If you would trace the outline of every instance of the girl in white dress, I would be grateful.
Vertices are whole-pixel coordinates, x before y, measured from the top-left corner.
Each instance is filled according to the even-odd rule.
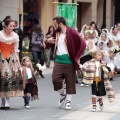
[[[99,40],[99,42],[103,42],[105,46],[106,47],[107,47],[108,37],[106,33],[104,32],[102,33],[101,34]]]
[[[99,41],[97,46],[97,50],[98,50],[103,53],[104,57],[103,55],[103,59],[106,63],[109,58],[108,48],[107,50],[105,43],[101,41]]]
[[[89,30],[89,25],[88,27],[86,23],[84,26],[83,24],[83,26],[80,33],[81,37],[84,38],[84,34],[86,30]]]
[[[111,39],[116,47],[118,47],[118,45],[120,41],[120,36],[119,36],[117,27],[113,27],[112,29],[111,27],[111,36],[110,34]]]

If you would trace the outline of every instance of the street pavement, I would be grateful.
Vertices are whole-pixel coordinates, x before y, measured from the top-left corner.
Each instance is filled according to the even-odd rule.
[[[111,83],[112,83],[116,96],[116,98],[115,102],[111,103],[110,104],[107,98],[108,97],[104,97],[104,109],[105,110],[101,111],[100,110],[97,102],[97,111],[95,112],[91,112],[91,106],[92,108],[91,101],[91,87],[81,87],[79,83],[78,85],[77,83],[76,86],[77,94],[73,96],[72,105],[71,103],[72,109],[70,110],[65,110],[64,107],[60,109],[57,107],[58,103],[59,97],[58,93],[53,90],[52,80],[51,80],[53,65],[53,60],[51,63],[51,67],[44,70],[43,71],[45,78],[41,78],[40,76],[37,76],[38,87],[39,91],[39,100],[31,101],[30,104],[31,108],[29,109],[24,108],[23,98],[21,97],[16,97],[10,98],[10,103],[11,109],[9,110],[0,110],[0,120],[120,120],[120,75],[117,75]],[[80,81],[82,80],[78,79],[80,84]]]

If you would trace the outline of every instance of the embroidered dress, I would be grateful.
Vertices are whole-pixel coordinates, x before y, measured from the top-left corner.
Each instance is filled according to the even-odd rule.
[[[0,97],[3,98],[17,96],[23,96],[23,86],[22,88],[23,82],[22,77],[20,64],[17,57],[16,52],[19,52],[18,48],[19,44],[18,41],[19,43],[19,38],[17,34],[13,32],[11,37],[5,37],[3,31],[0,31]]]
[[[83,64],[82,68],[83,76],[83,82],[87,84],[93,84],[95,75],[95,70],[96,66],[95,68],[95,62],[96,60],[95,59],[91,59],[91,60]],[[108,69],[104,66],[102,66],[102,72],[99,68],[99,76],[100,80],[103,80],[105,88],[105,90],[109,100],[109,102],[113,102],[115,99],[115,97],[113,89],[111,84],[108,78]],[[101,93],[104,95],[106,94]]]

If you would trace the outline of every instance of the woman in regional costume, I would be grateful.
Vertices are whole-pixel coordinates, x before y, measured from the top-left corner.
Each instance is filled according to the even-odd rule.
[[[18,35],[14,32],[13,31],[14,27],[14,23],[11,19],[7,19],[4,24],[5,24],[4,28],[1,32],[0,30],[0,96],[2,100],[1,107],[1,109],[8,109],[10,108],[9,101],[9,97],[19,96],[23,96],[23,83],[21,71],[21,68],[18,55],[19,49],[18,51],[19,43],[19,39]]]

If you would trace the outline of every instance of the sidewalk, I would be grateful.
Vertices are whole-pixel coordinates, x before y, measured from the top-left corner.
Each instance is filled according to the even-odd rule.
[[[110,104],[108,100],[106,96],[103,100],[104,104],[104,108],[102,111],[99,109],[99,105],[97,102],[97,108],[96,112],[91,112],[92,105],[91,104],[88,106],[83,108],[71,113],[59,118],[61,120],[120,120],[120,93],[119,93],[115,95],[116,99],[115,97],[115,102],[111,103]],[[52,75],[52,71],[54,64],[54,63],[55,62],[51,61],[51,67],[44,70],[43,73],[46,74],[51,73]]]
[[[115,102],[111,103],[108,102],[108,99],[104,99],[104,108],[101,112],[98,105],[97,106],[97,111],[95,112],[91,112],[91,109],[92,105],[90,105],[79,110],[71,113],[67,115],[60,118],[62,120],[111,120],[109,119],[114,120],[116,120],[120,119],[120,94],[118,94],[117,93]],[[117,115],[119,115],[118,119],[117,119]]]

